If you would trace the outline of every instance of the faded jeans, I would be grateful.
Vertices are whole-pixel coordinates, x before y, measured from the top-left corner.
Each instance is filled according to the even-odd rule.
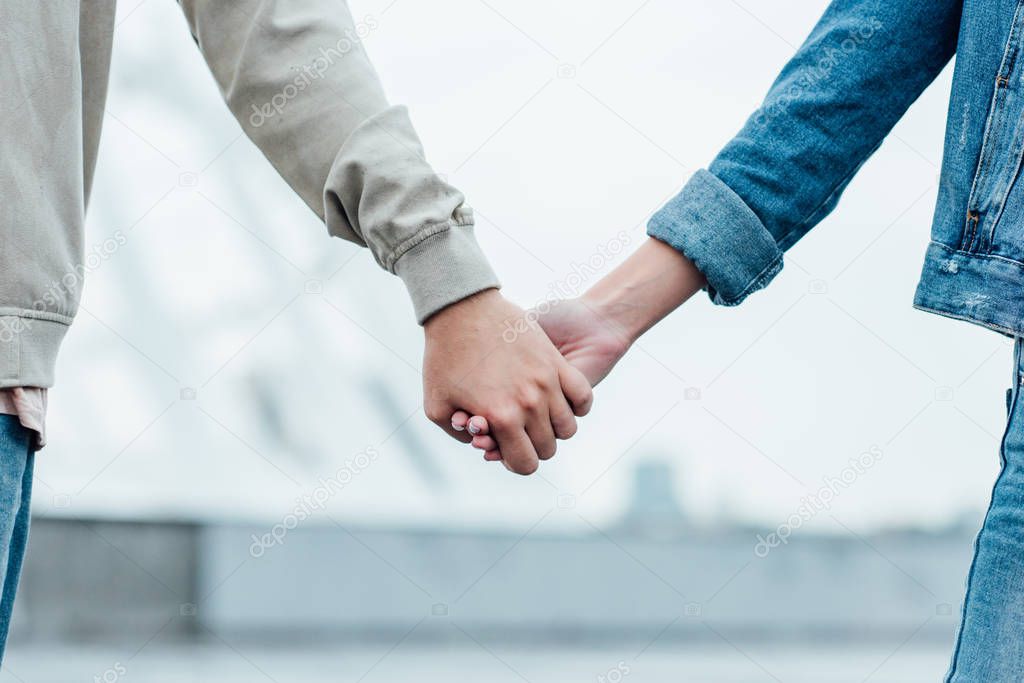
[[[21,425],[17,417],[0,413],[0,663],[2,663],[16,593],[29,533],[31,488],[34,457],[32,433]]]
[[[1002,468],[994,487],[990,504],[983,527],[976,540],[975,553],[969,575],[961,625],[950,669],[946,679],[947,683],[998,683],[1024,680],[1024,543],[1024,399],[1021,395],[1024,381],[1024,340],[1018,339],[1015,348],[1013,387],[1008,394],[1009,414],[1000,452]]]

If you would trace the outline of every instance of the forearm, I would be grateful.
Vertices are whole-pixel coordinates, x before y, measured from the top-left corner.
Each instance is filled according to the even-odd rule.
[[[834,0],[799,50],[780,73],[761,106],[713,161],[709,170],[733,190],[751,208],[783,251],[789,248],[834,208],[845,186],[919,96],[955,54],[963,0],[935,0],[925,3],[908,0]]]
[[[708,291],[714,303],[730,306],[741,304],[750,294],[767,286],[782,269],[783,253],[830,213],[847,185],[908,108],[940,72],[955,52],[963,0],[936,0],[927,3],[908,0],[833,0],[814,30],[779,75],[763,103],[705,171],[697,172],[680,194],[653,216],[647,232],[687,255],[706,274]]]
[[[227,103],[245,131],[284,178],[326,224],[330,234],[365,245],[383,268],[400,276],[408,288],[420,321],[455,301],[499,284],[474,238],[472,214],[461,192],[447,183],[426,161],[423,148],[404,106],[391,106],[360,40],[377,26],[374,16],[355,21],[344,2],[333,0],[307,0],[301,3],[280,0],[180,0],[191,29]]]
[[[692,262],[677,250],[654,238],[650,238],[620,265],[584,294],[583,300],[608,322],[612,324],[632,343],[705,286],[705,278]]]

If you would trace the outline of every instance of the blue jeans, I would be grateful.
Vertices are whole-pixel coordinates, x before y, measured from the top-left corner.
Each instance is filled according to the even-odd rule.
[[[17,417],[0,414],[0,664],[3,659],[4,650],[13,609],[13,605],[28,537],[30,520],[30,503],[34,455],[32,449],[32,433],[21,425]]]
[[[946,679],[947,683],[1024,681],[1024,640],[1021,636],[1024,629],[1024,395],[1024,339],[1018,339],[1015,347],[1014,382],[1009,394],[1009,415],[1000,453],[1002,468],[993,490],[991,501],[983,527],[976,540],[974,558],[969,575],[961,625],[950,669]]]

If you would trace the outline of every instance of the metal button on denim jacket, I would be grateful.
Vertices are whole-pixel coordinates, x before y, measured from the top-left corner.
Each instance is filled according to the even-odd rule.
[[[937,207],[915,307],[1024,337],[1024,180],[1020,179],[1024,143],[1024,0],[835,0],[775,82],[762,105],[712,163],[651,219],[648,233],[687,254],[706,275],[711,298],[721,305],[736,305],[769,282],[782,269],[783,253],[833,210],[846,186],[904,113],[955,54],[956,62]]]

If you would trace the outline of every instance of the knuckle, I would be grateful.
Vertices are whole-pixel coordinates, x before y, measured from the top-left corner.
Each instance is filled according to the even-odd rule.
[[[521,420],[518,411],[506,407],[495,410],[489,419],[490,425],[496,430],[500,431],[514,428]]]
[[[443,405],[431,403],[424,407],[424,413],[428,420],[436,424],[440,425],[445,423],[449,417],[444,414],[445,410]]]
[[[518,393],[518,403],[525,408],[533,408],[541,404],[543,400],[544,394],[540,387],[534,384],[530,384],[521,388]]]

